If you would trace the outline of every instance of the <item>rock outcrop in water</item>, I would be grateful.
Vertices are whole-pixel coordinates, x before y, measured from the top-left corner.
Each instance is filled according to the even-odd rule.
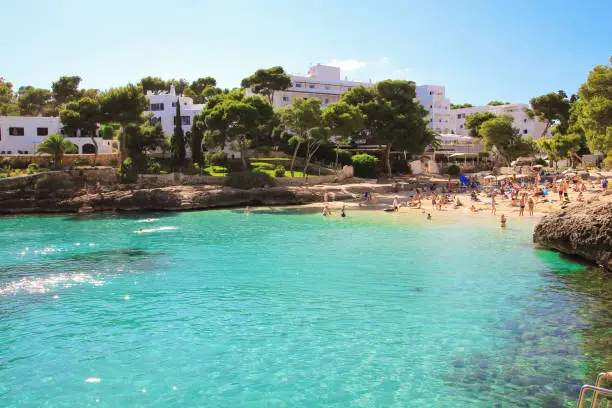
[[[533,236],[533,241],[545,247],[554,249],[566,254],[577,255],[595,263],[612,272],[612,201],[596,202],[576,204],[556,213],[545,216],[536,227]]]
[[[215,186],[176,186],[174,187],[130,190],[117,190],[96,194],[88,194],[73,196],[71,191],[56,190],[47,194],[40,192],[3,192],[0,196],[0,214],[35,213],[77,212],[82,208],[90,207],[95,211],[137,211],[166,210],[171,211],[235,207],[249,205],[288,205],[303,204],[323,201],[324,192],[328,191],[331,197],[337,200],[353,199],[353,195],[341,188],[315,186],[307,188],[291,187],[275,187],[244,190]]]

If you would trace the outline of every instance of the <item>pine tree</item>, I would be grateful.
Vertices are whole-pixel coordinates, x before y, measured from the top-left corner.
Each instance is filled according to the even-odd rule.
[[[174,134],[171,141],[171,149],[172,153],[173,165],[176,169],[178,169],[184,165],[186,155],[185,146],[185,140],[184,133],[182,128],[182,124],[180,108],[180,98],[177,98],[176,107],[175,125]]]

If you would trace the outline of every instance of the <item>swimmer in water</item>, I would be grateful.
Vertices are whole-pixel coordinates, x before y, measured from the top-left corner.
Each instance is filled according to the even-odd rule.
[[[141,227],[139,230],[139,233],[142,233],[143,231],[143,230]]]
[[[147,222],[151,222],[151,218],[147,218]]]
[[[250,213],[251,215],[251,211],[249,207],[250,206],[246,206],[245,211],[244,210],[245,214],[249,215]]]
[[[343,203],[341,210],[341,216],[342,218],[346,217],[345,209],[345,205]]]
[[[325,205],[323,211],[322,216],[328,216],[329,214],[329,210],[327,205]]]
[[[427,220],[431,220],[432,218],[431,213],[428,213],[427,216]]]
[[[500,220],[500,222],[501,228],[505,228],[506,227],[506,223],[507,219],[506,219],[505,215],[502,214]]]

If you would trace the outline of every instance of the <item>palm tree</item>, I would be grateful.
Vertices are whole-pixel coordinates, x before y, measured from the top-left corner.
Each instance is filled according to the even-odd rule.
[[[78,153],[78,148],[63,135],[51,134],[45,138],[42,142],[37,145],[36,150],[37,153],[43,153],[50,154],[54,156],[54,164],[57,166],[61,166],[62,159],[64,154],[69,153]]]

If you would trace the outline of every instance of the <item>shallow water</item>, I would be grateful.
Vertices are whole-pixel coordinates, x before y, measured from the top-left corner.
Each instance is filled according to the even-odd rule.
[[[592,381],[597,372],[612,369],[612,283],[602,272],[532,247],[530,221],[514,221],[503,231],[485,216],[470,224],[405,214],[352,213],[345,219],[275,209],[246,215],[236,211],[224,211],[73,217],[0,218],[0,407],[79,406],[132,407],[239,406],[274,407],[565,407],[575,403],[581,383]]]

